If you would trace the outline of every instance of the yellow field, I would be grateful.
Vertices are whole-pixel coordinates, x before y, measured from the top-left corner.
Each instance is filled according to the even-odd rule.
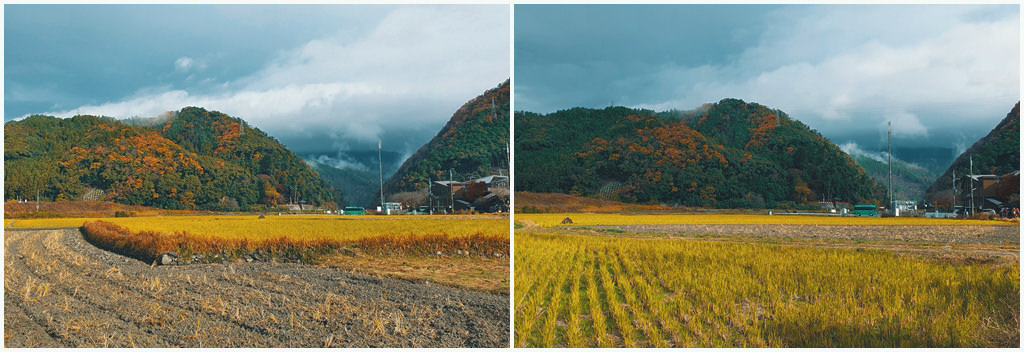
[[[604,225],[608,226],[625,225],[660,225],[693,224],[719,225],[724,224],[740,224],[823,225],[868,226],[938,226],[961,225],[1018,226],[1018,223],[998,221],[919,218],[875,218],[823,216],[769,215],[722,214],[704,215],[677,215],[673,214],[643,215],[576,213],[569,214],[515,214],[515,221],[525,220],[534,222],[542,226],[591,226]],[[573,225],[561,225],[561,221],[568,217],[573,221]]]
[[[265,240],[284,236],[296,239],[307,240],[327,239],[341,241],[348,241],[383,235],[426,234],[445,234],[458,237],[480,233],[485,235],[509,237],[509,221],[491,216],[454,216],[441,218],[426,216],[379,217],[303,216],[268,216],[262,220],[257,220],[257,216],[166,216],[156,217],[105,218],[101,220],[119,225],[133,231],[153,231],[163,233],[173,233],[184,231],[196,236],[235,239]],[[77,227],[85,222],[98,219],[74,218],[57,218],[53,219],[25,219],[5,220],[5,227],[20,228]]]
[[[515,347],[777,347],[1016,346],[1019,342],[1019,264],[1007,267],[939,264],[878,251],[842,250],[649,239],[636,239],[516,233],[514,305]]]

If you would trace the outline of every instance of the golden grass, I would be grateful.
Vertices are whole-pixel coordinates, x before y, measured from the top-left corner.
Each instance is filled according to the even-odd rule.
[[[124,226],[111,221],[88,221],[82,227],[86,239],[103,248],[145,260],[154,260],[162,254],[173,252],[189,261],[195,255],[215,261],[241,257],[254,252],[261,252],[272,257],[279,257],[307,262],[348,245],[353,245],[365,251],[380,255],[427,255],[439,252],[449,256],[468,252],[470,256],[508,256],[509,248],[507,221],[493,226],[506,226],[503,234],[486,234],[480,231],[469,233],[478,228],[486,228],[487,222],[500,220],[375,220],[293,219],[276,223],[270,220],[206,217],[191,217],[191,221],[181,223],[181,218],[168,219],[154,218],[112,219],[128,222],[131,226]]]
[[[799,225],[879,226],[939,226],[962,225],[1007,226],[1020,226],[1016,223],[1000,221],[920,218],[881,218],[818,216],[726,214],[705,215],[701,214],[679,214],[635,215],[613,214],[571,213],[559,214],[515,214],[515,221],[528,220],[547,227],[560,226],[564,218],[570,218],[574,224],[566,226],[590,226],[605,225],[609,226],[628,225],[655,225],[700,224],[714,225],[731,224],[759,225],[764,224]]]
[[[303,240],[325,240],[348,241],[387,235],[430,234],[445,234],[452,237],[464,237],[479,234],[509,238],[509,223],[507,218],[488,216],[456,216],[444,218],[416,217],[350,217],[328,216],[269,216],[261,220],[254,216],[164,216],[158,217],[104,218],[103,221],[119,225],[133,231],[149,231],[166,234],[185,232],[200,238],[246,239],[255,241],[285,237]],[[21,219],[11,222],[5,221],[5,227],[20,228],[77,227],[96,218],[59,218],[55,219]]]
[[[318,239],[296,239],[283,236],[276,238],[258,240],[240,239],[229,239],[213,237],[198,237],[182,231],[171,234],[163,234],[152,231],[135,231],[104,221],[88,221],[82,227],[85,238],[99,247],[147,261],[156,260],[161,254],[173,252],[189,261],[195,255],[210,258],[214,256],[233,257],[237,258],[241,256],[258,250],[265,252],[269,256],[308,261],[319,255],[341,247],[342,243],[334,240]]]
[[[517,233],[515,264],[515,347],[667,347],[1010,347],[1019,344],[1019,265],[997,266],[938,263],[881,251],[842,250],[766,245]]]

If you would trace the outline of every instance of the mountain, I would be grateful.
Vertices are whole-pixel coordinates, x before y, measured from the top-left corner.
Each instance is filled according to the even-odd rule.
[[[207,209],[216,210],[263,209],[256,205],[271,206],[286,202],[301,201],[317,204],[339,201],[334,191],[300,158],[271,137],[241,120],[218,112],[194,107],[187,107],[167,117],[132,126],[111,118],[84,116],[62,119],[49,116],[35,116],[5,124],[5,186],[7,199],[34,199],[37,192],[45,200],[109,200],[124,204],[150,206],[171,209]]]
[[[894,158],[892,172],[894,198],[900,200],[910,200],[917,201],[924,198],[926,188],[936,179],[937,175],[923,167]],[[878,184],[887,185],[889,169],[888,164],[884,161],[880,161],[870,156],[864,154],[850,153],[851,158]]]
[[[313,159],[307,159],[307,161],[323,180],[336,189],[344,193],[344,198],[343,205],[369,207],[374,204],[376,200],[379,196],[380,184],[378,172],[371,172],[360,168],[350,167],[339,168],[326,163],[322,163]]]
[[[956,172],[957,177],[969,174],[987,174],[1001,176],[1020,169],[1020,133],[1019,129],[1020,103],[1019,101],[996,127],[957,157],[941,176],[936,179],[927,190],[929,200],[951,196],[944,191],[952,189],[952,172]],[[973,171],[970,170],[971,159],[973,159]]]
[[[383,176],[388,177],[398,168],[402,160],[402,153],[390,151],[384,151],[380,153],[383,161],[383,165],[378,165],[378,150],[334,150],[330,151],[309,152],[301,155],[327,183],[345,195],[343,205],[369,207],[375,205],[380,193],[380,167],[383,171]]]
[[[467,180],[494,174],[501,170],[508,170],[507,147],[509,139],[510,82],[507,80],[496,87],[469,101],[456,111],[448,122],[435,137],[409,157],[387,181],[384,186],[385,194],[414,191],[426,188],[430,180],[449,179],[451,169],[456,180]]]
[[[515,120],[516,191],[573,194],[629,202],[730,208],[737,207],[776,207],[829,199],[853,202],[877,202],[885,196],[884,188],[870,179],[863,170],[845,153],[818,133],[800,122],[789,118],[784,112],[736,99],[724,99],[718,103],[705,105],[694,111],[670,111],[658,113],[649,110],[614,107],[602,109],[573,108],[545,115],[528,112],[516,112]]]

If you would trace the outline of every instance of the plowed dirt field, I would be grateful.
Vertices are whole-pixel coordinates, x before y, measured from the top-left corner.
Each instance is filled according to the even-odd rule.
[[[99,249],[84,240],[76,228],[51,230],[9,231],[4,232],[4,309],[4,347],[509,347],[509,296],[500,294],[489,294],[426,283],[354,274],[333,268],[296,264],[270,263],[203,264],[179,266],[155,266]]]

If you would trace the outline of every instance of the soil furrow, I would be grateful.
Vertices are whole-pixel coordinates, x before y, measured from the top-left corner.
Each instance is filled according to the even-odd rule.
[[[65,282],[54,281],[42,271],[41,262],[43,255],[38,252],[38,248],[26,249],[20,238],[11,242],[5,253],[20,253],[13,256],[5,256],[5,264],[10,263],[17,271],[11,275],[11,289],[5,291],[5,305],[19,305],[23,311],[30,319],[43,326],[50,336],[62,340],[63,344],[74,346],[105,347],[130,347],[127,336],[136,335],[144,335],[143,331],[121,315],[104,309],[85,296],[86,292],[95,287],[88,285],[69,285]],[[81,338],[80,332],[86,332],[99,338]],[[95,321],[84,320],[86,315],[93,318],[100,317]],[[72,317],[69,313],[79,316],[79,318]]]
[[[84,240],[78,231],[72,230],[8,231],[5,235],[5,285],[16,285],[5,292],[5,306],[12,308],[5,315],[5,347],[117,346],[240,347],[508,347],[508,296],[475,292],[435,285],[357,275],[340,270],[296,264],[262,263],[234,263],[156,267],[96,248]],[[23,305],[16,280],[30,280],[34,286],[48,286],[43,299]]]
[[[49,254],[58,257],[80,257],[82,261],[78,264],[64,260],[55,261],[66,267],[48,271],[57,272],[57,276],[66,276],[72,280],[75,287],[88,287],[89,291],[82,293],[87,303],[101,308],[105,311],[114,313],[118,318],[165,341],[164,346],[173,346],[168,342],[188,336],[180,332],[192,324],[191,320],[185,321],[185,316],[195,316],[198,325],[204,325],[212,329],[237,330],[242,327],[232,327],[232,322],[193,307],[159,304],[165,302],[159,294],[162,292],[159,275],[148,279],[137,271],[152,269],[138,262],[131,261],[119,266],[112,266],[103,272],[103,264],[95,263],[72,251],[65,241],[78,233],[73,231],[69,233],[53,231],[43,241],[43,245]],[[80,268],[70,266],[74,264],[85,269],[87,277],[95,279],[87,282],[80,282],[79,275],[69,275]],[[178,316],[177,328],[163,326],[168,318]],[[98,292],[109,293],[109,299],[93,296]],[[143,304],[117,304],[118,301],[131,302],[143,302]],[[246,335],[243,331],[234,331],[234,334]]]

